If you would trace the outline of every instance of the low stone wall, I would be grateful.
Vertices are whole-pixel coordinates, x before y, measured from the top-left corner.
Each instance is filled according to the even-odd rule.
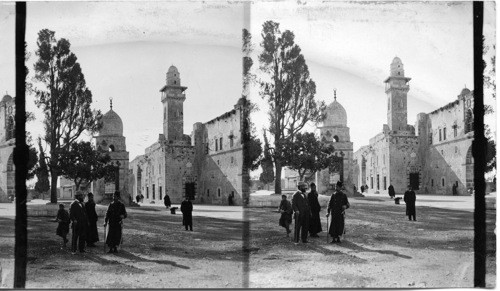
[[[27,207],[28,216],[31,217],[53,217],[55,218],[59,209],[59,203],[55,204],[47,204],[49,205],[41,204],[31,204],[33,205],[28,204]],[[98,216],[100,217],[104,217],[106,213],[107,209],[107,207],[106,206],[96,205],[96,211]],[[70,204],[62,203],[65,204],[65,209],[69,211],[69,208]]]
[[[274,208],[278,208],[282,199],[280,194],[272,194],[270,195],[252,195],[250,196],[250,200],[249,207],[261,208],[265,207]],[[322,195],[320,194],[318,198],[321,207],[326,207],[330,198],[330,196]],[[287,200],[291,201],[293,195],[291,194],[284,194],[287,195]]]

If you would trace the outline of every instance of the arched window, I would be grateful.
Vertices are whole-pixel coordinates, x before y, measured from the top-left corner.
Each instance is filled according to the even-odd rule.
[[[14,120],[13,116],[9,116],[7,120],[6,138],[6,140],[7,140],[11,139],[15,137],[15,127]]]
[[[218,188],[218,197],[221,197],[221,190],[222,189]]]
[[[466,113],[465,120],[465,133],[467,133],[473,130],[474,125],[473,124],[473,117],[472,110],[470,109],[468,109]]]
[[[339,142],[339,138],[336,134],[333,138],[334,140],[334,142]]]
[[[164,107],[164,120],[166,120],[167,114],[166,115],[167,110],[166,112],[166,107]]]
[[[110,145],[109,147],[109,151],[112,152],[116,151],[115,150],[115,146],[114,145]]]

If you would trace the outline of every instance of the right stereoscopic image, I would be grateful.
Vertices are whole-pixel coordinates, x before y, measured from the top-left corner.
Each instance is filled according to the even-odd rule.
[[[474,112],[475,100],[474,75],[473,4],[469,2],[362,2],[303,3],[299,2],[256,2],[251,5],[249,22],[244,32],[244,89],[251,103],[247,156],[251,160],[249,202],[245,213],[249,220],[248,259],[248,288],[417,288],[474,287],[474,200]],[[485,134],[488,142],[486,173],[486,287],[495,287],[496,277],[496,184],[495,15],[495,3],[484,3],[484,72]]]

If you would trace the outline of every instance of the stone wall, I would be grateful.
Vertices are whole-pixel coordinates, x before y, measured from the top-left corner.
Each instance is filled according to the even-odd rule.
[[[220,204],[228,204],[228,198],[230,194],[234,194],[233,202],[237,205],[242,205],[242,191],[243,155],[241,125],[241,109],[237,105],[234,109],[204,124],[197,123],[194,127],[192,138],[194,139],[196,156],[194,161],[198,178],[198,193],[197,202],[201,203]]]

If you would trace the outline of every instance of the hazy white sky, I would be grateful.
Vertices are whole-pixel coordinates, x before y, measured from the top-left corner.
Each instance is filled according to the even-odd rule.
[[[183,85],[188,87],[185,105],[185,133],[190,133],[194,122],[205,122],[231,109],[241,95],[241,32],[244,17],[243,4],[223,2],[181,2],[28,2],[26,39],[31,56],[30,63],[35,61],[36,38],[39,30],[46,28],[56,31],[56,37],[68,39],[81,64],[89,87],[93,92],[95,108],[106,112],[109,108],[108,97],[113,97],[114,110],[122,117],[131,158],[143,153],[145,148],[153,143],[162,131],[162,116],[159,89],[164,85],[166,72],[172,63],[179,68]],[[333,102],[333,88],[337,88],[338,101],[346,108],[354,149],[367,144],[369,139],[381,131],[386,119],[386,98],[383,81],[388,76],[390,63],[396,55],[404,62],[406,76],[413,78],[410,82],[408,121],[413,125],[417,112],[428,112],[453,101],[465,85],[473,90],[472,35],[472,2],[330,2],[301,4],[293,1],[271,2],[257,2],[252,3],[250,19],[256,54],[260,51],[260,34],[263,21],[272,20],[279,22],[282,30],[288,29],[293,31],[309,66],[311,75],[317,86],[317,99]],[[14,95],[14,3],[0,2],[0,92]],[[493,43],[496,26],[493,1],[485,4],[485,32],[488,44]],[[266,123],[266,105],[253,90],[252,99],[260,104],[261,111],[253,117],[259,129]],[[27,127],[35,137],[42,132],[42,117],[38,114],[38,119]],[[28,99],[28,109],[37,112],[32,99]]]
[[[472,2],[360,2],[309,2],[305,5],[286,2],[259,2],[252,6],[251,29],[255,42],[260,44],[262,24],[267,20],[278,22],[282,31],[287,30],[294,31],[296,43],[300,46],[308,64],[312,79],[316,81],[317,91],[316,97],[329,103],[333,102],[333,88],[337,89],[337,100],[346,108],[351,139],[354,143],[354,150],[368,143],[370,138],[382,131],[382,125],[387,122],[386,97],[383,80],[388,76],[391,62],[396,55],[401,58],[405,67],[405,75],[411,78],[408,102],[408,122],[413,125],[419,112],[429,112],[450,102],[454,101],[464,86],[473,89],[473,69]],[[485,7],[485,34],[491,37],[495,32],[495,12],[492,5],[487,3]],[[258,101],[261,111],[256,114],[254,120],[268,121],[266,116],[267,106],[254,89],[253,99]],[[260,48],[257,44],[255,53],[259,54]],[[489,38],[489,45],[495,39]],[[258,128],[263,126],[257,121]]]

